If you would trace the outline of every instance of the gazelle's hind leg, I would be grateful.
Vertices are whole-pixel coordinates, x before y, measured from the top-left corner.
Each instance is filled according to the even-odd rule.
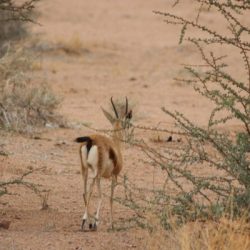
[[[84,212],[82,220],[81,229],[82,230],[84,229],[84,225],[87,219],[88,219],[87,204],[88,204],[87,201],[87,197],[88,195],[87,190],[88,192],[87,188],[88,172],[87,168],[82,174],[83,174],[84,188],[83,196],[84,202]]]
[[[84,208],[84,212],[82,220],[81,228],[83,231],[84,225],[85,223],[88,218],[87,206],[88,192],[87,188],[88,182],[88,169],[86,160],[87,156],[87,150],[85,145],[83,145],[80,149],[80,155],[81,169],[83,181],[84,187],[83,185],[83,190]]]
[[[112,176],[111,189],[110,204],[110,217],[111,229],[115,228],[113,226],[113,200],[114,190],[117,184],[117,177],[113,175]]]
[[[89,213],[89,206],[93,190],[93,189],[95,182],[96,179],[94,177],[91,181],[90,186],[89,184],[89,189],[86,187],[88,186],[87,183],[88,179],[86,180],[84,187],[84,195],[85,209],[84,214],[82,220],[82,224],[81,229],[84,230],[84,226],[86,221],[88,221]],[[91,224],[88,226],[91,227],[93,226],[90,226]]]
[[[84,192],[83,196],[84,200],[85,208],[83,216],[82,221],[81,229],[83,230],[85,224],[88,219],[89,215],[89,205],[95,182],[97,175],[98,152],[97,146],[92,146],[88,153],[87,150],[87,146],[83,145],[80,150],[80,155],[82,168],[82,172],[84,184]],[[93,224],[89,224],[89,228],[91,229]]]
[[[99,176],[96,180],[97,187],[98,197],[98,203],[96,212],[94,220],[94,222],[93,227],[92,225],[90,229],[95,230],[93,231],[97,230],[97,227],[99,223],[99,218],[100,210],[102,202],[102,198],[101,183],[101,179]]]

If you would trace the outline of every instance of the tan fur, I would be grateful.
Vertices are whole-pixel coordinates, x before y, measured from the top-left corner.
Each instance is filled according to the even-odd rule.
[[[94,146],[95,144],[98,148],[98,171],[97,176],[105,178],[109,178],[113,175],[117,176],[120,172],[122,168],[122,156],[120,146],[117,145],[114,140],[106,136],[98,134],[94,134],[89,136],[92,140]],[[106,158],[103,156],[109,157],[109,152],[110,148],[114,153],[116,158],[115,162],[113,159],[113,168],[107,164],[106,163]],[[84,142],[80,147],[80,154],[82,166],[82,171],[83,173],[87,167],[88,169],[88,166],[84,166],[84,164],[82,160],[82,156],[81,149],[85,144]]]

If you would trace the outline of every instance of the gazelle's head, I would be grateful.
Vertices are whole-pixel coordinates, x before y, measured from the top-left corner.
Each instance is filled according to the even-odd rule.
[[[111,103],[114,113],[113,115],[109,112],[102,108],[102,110],[105,116],[110,122],[113,126],[114,130],[125,130],[129,128],[130,126],[130,122],[132,118],[132,109],[129,109],[129,106],[127,97],[126,97],[124,105],[119,105],[119,107],[117,108],[111,96]]]

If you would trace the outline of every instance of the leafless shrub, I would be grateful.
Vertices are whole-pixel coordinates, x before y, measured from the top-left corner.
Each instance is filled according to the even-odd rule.
[[[40,1],[38,0],[25,0],[21,1],[5,0],[0,0],[0,11],[5,14],[2,16],[1,17],[0,22],[17,21],[26,21],[33,22],[32,16],[32,12],[35,6],[36,2]]]
[[[23,22],[19,21],[8,21],[10,22],[2,23],[0,21],[0,45],[1,47],[4,43],[5,42],[11,40],[16,40],[26,36],[27,32],[26,28],[25,30],[25,25]],[[0,11],[0,18],[5,14]]]
[[[15,40],[22,38],[27,35],[26,22],[34,22],[33,15],[34,17],[34,11],[35,3],[39,1],[37,0],[21,1],[22,2],[7,0],[0,0],[0,52],[1,52],[1,48],[3,44],[7,41],[7,42]],[[1,58],[1,53],[0,55]]]
[[[4,181],[0,180],[0,197],[4,195],[15,195],[18,193],[12,193],[11,191],[13,186],[19,186],[32,191],[39,198],[41,202],[41,210],[45,210],[49,208],[48,202],[50,190],[46,190],[42,189],[40,185],[34,183],[29,181],[26,181],[25,178],[42,169],[43,168],[35,169],[31,168],[23,173],[22,175],[9,179]]]
[[[10,130],[21,132],[30,132],[36,127],[41,127],[47,124],[57,124],[60,119],[55,113],[55,110],[59,104],[59,100],[50,89],[47,84],[40,80],[35,78],[31,73],[32,63],[31,57],[23,48],[17,47],[9,47],[5,55],[0,60],[0,128]]]

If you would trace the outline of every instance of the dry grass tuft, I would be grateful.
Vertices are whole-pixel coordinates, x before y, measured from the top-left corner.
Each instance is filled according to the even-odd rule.
[[[218,222],[195,223],[193,224],[184,226],[179,233],[179,241],[180,249],[186,250],[197,249],[217,249],[234,250],[236,249],[241,250],[245,250],[250,249],[250,239],[249,224],[243,219],[233,221],[225,218],[223,218]]]
[[[47,210],[49,207],[48,201],[50,192],[50,190],[46,190],[46,192],[44,192],[44,193],[40,195],[41,201],[41,210]]]
[[[202,222],[198,221],[186,224],[179,228],[173,225],[173,230],[168,232],[163,229],[159,224],[153,228],[152,233],[147,236],[146,241],[146,249],[155,250],[153,249],[186,250],[246,250],[250,249],[250,225],[247,221],[244,215],[241,219],[233,220],[226,218],[221,218],[218,222],[214,221],[210,221]]]
[[[68,40],[60,40],[58,43],[58,47],[67,54],[72,55],[79,55],[86,51],[85,47],[82,41],[79,36],[75,34]]]
[[[57,124],[60,120],[60,118],[54,113],[59,103],[59,101],[43,79],[39,79],[32,75],[32,55],[29,55],[22,47],[14,47],[8,46],[8,47],[5,53],[0,59],[0,129],[13,130],[19,132],[33,132],[34,128],[45,126],[53,123]]]

